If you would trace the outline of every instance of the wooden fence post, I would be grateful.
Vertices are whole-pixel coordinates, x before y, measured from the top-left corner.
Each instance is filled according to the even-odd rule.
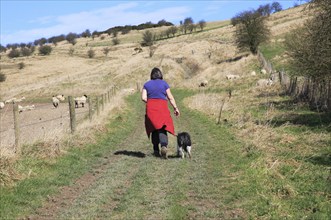
[[[140,83],[138,82],[136,83],[137,89],[138,94],[140,91]]]
[[[96,107],[97,111],[97,116],[101,115],[100,114],[100,98],[101,97],[97,96],[97,102],[96,105],[97,103]]]
[[[104,102],[105,102],[103,94],[101,96],[101,103],[102,111],[104,111]]]
[[[15,103],[13,103],[13,109],[14,121],[14,125],[15,141],[15,147],[14,151],[15,153],[19,153],[20,155],[20,141],[19,137],[20,133],[19,131],[18,114],[18,105]]]
[[[89,117],[90,123],[92,120],[92,116],[93,112],[92,107],[92,101],[90,95],[87,100],[88,101],[89,109]]]
[[[217,124],[220,124],[221,118],[222,113],[223,109],[226,99],[225,97],[222,101],[222,102],[219,113]],[[232,90],[229,90],[228,95],[228,99],[229,101],[232,96]]]
[[[70,121],[71,133],[74,133],[76,130],[76,123],[75,108],[75,104],[74,100],[72,96],[68,96],[69,107],[70,117]]]

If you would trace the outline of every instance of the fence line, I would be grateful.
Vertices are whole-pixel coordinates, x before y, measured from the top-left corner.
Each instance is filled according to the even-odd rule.
[[[279,78],[279,81],[284,90],[286,94],[291,96],[299,100],[303,100],[308,102],[310,106],[317,109],[317,111],[331,111],[331,78],[320,78],[322,79],[311,77],[297,77],[299,76],[292,77],[287,74],[284,69],[280,71],[275,71],[272,67],[271,62],[266,59],[260,51],[258,51],[258,59],[262,67],[270,74],[274,74],[278,72],[278,76],[274,75]]]
[[[27,142],[20,140],[20,128],[23,128],[35,126],[35,125],[45,123],[62,119],[66,122],[70,122],[69,124],[70,128],[70,132],[73,133],[76,131],[76,115],[82,115],[88,113],[88,119],[91,123],[94,116],[96,108],[97,112],[97,116],[99,116],[101,110],[105,110],[105,104],[111,102],[111,96],[116,96],[116,88],[112,87],[107,92],[100,95],[95,96],[96,102],[92,102],[93,97],[87,97],[88,110],[78,112],[76,111],[75,102],[72,96],[68,97],[69,110],[69,114],[61,115],[61,116],[45,120],[32,123],[20,124],[19,116],[18,103],[13,103],[13,118],[14,120],[13,127],[1,130],[0,134],[2,133],[6,138],[9,134],[11,136],[9,132],[14,129],[14,135],[13,139],[15,139],[15,143],[13,149],[15,153],[20,153],[20,146],[22,142]],[[42,110],[45,106],[49,106],[49,104],[45,104],[41,105],[38,105],[38,109],[42,108]],[[38,137],[38,134],[32,133],[36,136],[33,137]],[[7,118],[11,116],[5,114]],[[95,107],[92,105],[95,104]]]

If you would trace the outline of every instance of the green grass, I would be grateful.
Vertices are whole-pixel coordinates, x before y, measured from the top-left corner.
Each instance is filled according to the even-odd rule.
[[[272,60],[275,56],[279,55],[278,56],[282,55],[285,51],[285,47],[284,47],[283,43],[270,43],[266,44],[263,44],[260,46],[260,50],[267,60]]]

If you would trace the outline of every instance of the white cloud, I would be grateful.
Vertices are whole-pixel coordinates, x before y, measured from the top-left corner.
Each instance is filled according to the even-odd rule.
[[[151,12],[145,12],[136,11],[137,3],[131,2],[117,5],[112,7],[89,11],[85,11],[56,17],[42,17],[30,22],[36,22],[43,25],[52,23],[56,24],[52,26],[27,30],[21,30],[11,34],[1,34],[1,42],[10,43],[30,42],[45,36],[46,38],[63,34],[68,34],[69,32],[80,33],[88,29],[92,31],[96,30],[101,31],[105,30],[111,27],[122,25],[137,25],[149,21],[156,22],[165,18],[168,21],[178,21],[184,17],[190,10],[186,7],[171,7],[151,10]],[[148,9],[144,8],[145,11]]]

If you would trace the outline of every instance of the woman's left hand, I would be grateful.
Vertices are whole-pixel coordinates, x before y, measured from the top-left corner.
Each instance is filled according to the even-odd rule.
[[[180,116],[180,113],[178,108],[176,108],[178,107],[174,108],[174,113],[176,116]]]

